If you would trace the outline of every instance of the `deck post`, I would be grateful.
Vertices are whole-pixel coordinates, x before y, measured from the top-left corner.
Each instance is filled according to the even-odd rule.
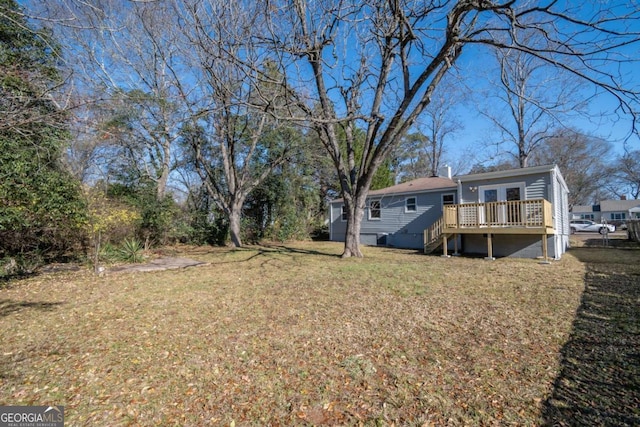
[[[492,243],[492,234],[490,233],[487,234],[488,256],[484,258],[486,259],[484,260],[495,260],[494,256],[493,258]]]
[[[453,235],[454,239],[454,252],[453,256],[457,256],[461,255],[458,252],[458,234],[455,234]]]
[[[428,229],[425,229],[423,232],[423,253],[426,254],[427,252],[428,233]]]
[[[548,234],[543,234],[542,237],[542,249],[543,259],[542,263],[545,264],[549,264],[548,258],[547,235]]]
[[[446,232],[442,234],[443,242],[443,257],[449,257],[448,252],[448,245]]]

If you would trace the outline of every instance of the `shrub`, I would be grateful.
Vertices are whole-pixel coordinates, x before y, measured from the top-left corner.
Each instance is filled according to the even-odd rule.
[[[139,240],[132,239],[125,239],[120,246],[119,251],[122,260],[129,262],[136,263],[142,262],[143,258],[143,247]]]

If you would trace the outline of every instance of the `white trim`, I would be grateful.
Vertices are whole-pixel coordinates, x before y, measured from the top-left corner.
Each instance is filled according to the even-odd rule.
[[[484,185],[478,186],[478,199],[479,203],[485,203],[484,196],[484,190],[497,189],[497,201],[506,201],[506,188],[512,188],[519,187],[521,200],[526,200],[526,182],[513,182],[511,183],[505,183]]]
[[[469,181],[480,181],[489,179],[506,178],[549,172],[554,170],[558,167],[555,165],[542,165],[544,166],[531,167],[507,170],[503,171],[488,172],[476,174],[462,175],[453,177],[464,182]]]
[[[441,211],[444,212],[444,207],[445,205],[444,200],[444,196],[453,196],[453,200],[451,204],[456,204],[456,193],[454,192],[450,193],[442,193],[441,195],[441,199],[440,203],[441,207]]]
[[[381,221],[382,217],[382,207],[381,198],[373,198],[375,199],[370,199],[368,202],[367,208],[368,212],[368,220],[373,221]],[[379,217],[372,217],[371,213],[372,211],[371,205],[373,202],[377,202],[378,204]]]
[[[405,203],[404,212],[407,213],[417,213],[418,208],[418,204],[417,201],[418,200],[417,196],[406,196],[405,199]],[[408,207],[408,203],[407,203],[409,199],[414,199],[414,203],[413,204],[414,208],[413,210],[409,210]]]
[[[526,182],[513,182],[511,183],[503,183],[478,186],[478,203],[487,203],[485,199],[485,191],[490,190],[496,190],[496,202],[500,202],[507,201],[507,189],[512,188],[519,188],[520,192],[520,200],[526,200]],[[496,220],[502,222],[508,221],[506,206],[497,205],[494,210],[491,209],[492,221]],[[485,216],[490,214],[482,208],[480,211],[480,217],[483,222],[489,219]]]

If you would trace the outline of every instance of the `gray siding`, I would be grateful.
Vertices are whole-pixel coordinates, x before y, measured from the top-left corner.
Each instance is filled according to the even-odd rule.
[[[346,233],[346,226],[347,222],[341,219],[343,203],[338,202],[330,203],[330,239],[333,241],[339,241],[344,242]]]
[[[361,243],[368,245],[385,245],[395,247],[411,249],[423,249],[423,231],[442,216],[442,194],[455,194],[455,190],[450,189],[445,191],[428,192],[409,195],[394,195],[379,197],[372,196],[368,199],[361,225]],[[335,241],[344,241],[346,230],[346,222],[341,220],[342,203],[332,203],[331,208],[332,212],[331,239]],[[381,205],[381,219],[370,219],[369,200],[379,200]],[[407,197],[416,197],[416,212],[406,212],[406,201]]]
[[[507,235],[493,234],[492,239],[493,256],[499,257],[535,258],[542,256],[542,241],[541,236],[535,235]],[[466,254],[475,254],[485,256],[488,254],[487,236],[481,235],[463,235],[462,252]],[[551,258],[560,258],[556,255],[555,244],[555,236],[549,235],[547,239],[548,255]]]
[[[442,194],[457,194],[456,188],[408,195],[391,195],[379,197],[369,197],[362,222],[360,239],[363,244],[372,245],[384,245],[402,248],[419,249],[423,248],[423,232],[442,215]],[[568,194],[561,176],[555,167],[544,170],[544,167],[539,167],[529,174],[503,177],[469,175],[461,178],[460,188],[462,197],[456,196],[456,203],[471,203],[479,201],[480,187],[491,186],[504,186],[509,184],[522,185],[524,189],[523,199],[545,199],[552,203],[553,207],[555,235],[549,235],[547,247],[549,257],[559,259],[569,246],[569,229]],[[540,235],[493,235],[493,252],[496,257],[508,256],[533,258],[542,256],[542,244]],[[346,231],[346,222],[341,221],[341,203],[332,203],[331,208],[331,240],[343,242]],[[463,253],[487,254],[486,235],[462,235],[461,240]],[[369,200],[380,200],[381,208],[381,219],[370,219]],[[416,212],[406,212],[406,198],[416,196],[417,206]],[[519,173],[524,170],[518,170],[514,173]]]
[[[503,185],[507,184],[524,183],[525,189],[524,199],[526,200],[543,198],[550,201],[550,196],[548,192],[548,186],[551,184],[550,179],[550,173],[548,173],[525,176],[520,176],[477,181],[473,180],[463,182],[462,187],[462,195],[463,203],[473,203],[479,201],[479,190],[472,191],[471,187],[476,188],[482,186]]]

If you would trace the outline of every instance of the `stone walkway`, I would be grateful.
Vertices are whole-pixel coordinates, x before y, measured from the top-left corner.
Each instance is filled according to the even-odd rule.
[[[207,264],[207,263],[185,258],[166,257],[155,259],[145,264],[132,264],[110,268],[106,270],[107,273],[116,272],[145,272],[160,271],[172,269],[177,269],[198,266]]]

